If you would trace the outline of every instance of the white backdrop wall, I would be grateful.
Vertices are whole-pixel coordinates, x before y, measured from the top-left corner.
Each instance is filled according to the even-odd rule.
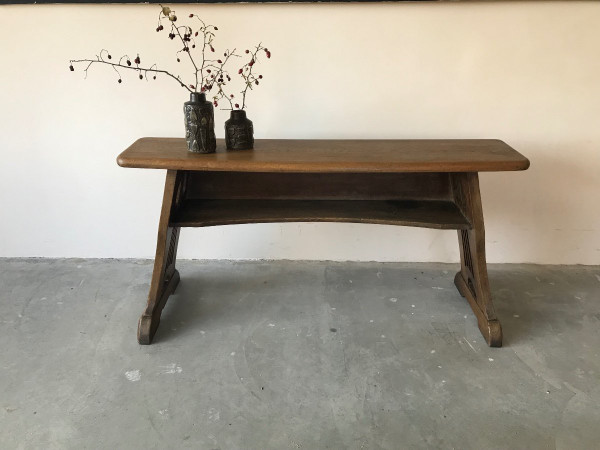
[[[501,138],[529,157],[532,163],[530,171],[481,175],[481,185],[487,229],[488,261],[600,264],[600,2],[545,2],[222,5],[174,5],[181,19],[194,12],[220,27],[218,46],[243,48],[260,40],[270,48],[274,57],[263,65],[264,83],[250,98],[249,116],[254,120],[256,138]],[[109,67],[94,67],[87,78],[68,70],[68,59],[94,56],[103,47],[115,55],[139,53],[145,62],[153,61],[177,71],[172,42],[155,31],[158,5],[38,6],[0,6],[0,132],[0,257],[152,257],[165,172],[118,168],[115,156],[141,136],[183,136],[182,105],[188,94],[169,79],[146,82],[127,72],[120,86]],[[262,258],[403,261],[457,261],[458,251],[455,232],[347,224],[262,224],[185,230],[180,241],[180,257],[245,259]],[[217,111],[217,137],[222,137],[226,111]]]

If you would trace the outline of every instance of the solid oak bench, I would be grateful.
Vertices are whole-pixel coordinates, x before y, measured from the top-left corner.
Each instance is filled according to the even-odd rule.
[[[489,345],[499,347],[502,343],[502,331],[492,303],[485,259],[485,233],[477,172],[526,170],[529,166],[529,160],[500,140],[256,140],[254,151],[225,151],[223,140],[218,140],[218,153],[202,154],[188,152],[184,138],[144,138],[138,140],[117,158],[121,167],[167,169],[157,242],[157,248],[147,307],[138,324],[138,340],[140,344],[150,344],[158,327],[162,310],[179,282],[179,274],[175,266],[180,227],[199,227],[232,224],[276,222],[355,222],[458,230],[461,267],[454,280],[459,291],[468,301],[477,319],[479,328]]]

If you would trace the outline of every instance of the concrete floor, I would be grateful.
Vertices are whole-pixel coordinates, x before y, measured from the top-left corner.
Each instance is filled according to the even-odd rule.
[[[497,312],[504,328],[505,348],[491,349],[485,345],[467,303],[452,285],[457,265],[305,262],[254,262],[244,263],[183,261],[178,265],[183,280],[168,304],[154,345],[138,346],[135,335],[138,318],[144,308],[152,267],[150,261],[81,260],[20,260],[0,259],[0,449],[51,449],[156,449],[179,448],[208,449],[419,449],[600,449],[600,268],[520,265],[490,266],[490,276]]]

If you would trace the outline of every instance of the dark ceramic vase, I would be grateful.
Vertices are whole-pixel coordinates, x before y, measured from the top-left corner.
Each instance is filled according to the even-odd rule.
[[[225,134],[226,146],[228,150],[241,150],[252,149],[254,144],[253,131],[253,122],[246,117],[246,111],[242,110],[231,110],[230,119],[225,122]]]
[[[190,101],[184,103],[184,114],[186,137],[187,144],[189,152],[202,153],[213,153],[216,149],[216,138],[214,130],[214,113],[213,106],[206,98],[205,94],[194,92],[190,94]]]

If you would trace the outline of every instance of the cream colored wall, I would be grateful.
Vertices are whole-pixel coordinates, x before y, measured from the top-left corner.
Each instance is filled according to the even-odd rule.
[[[562,2],[422,3],[236,5],[174,5],[181,18],[191,11],[220,27],[219,44],[243,47],[261,39],[273,51],[273,58],[263,66],[264,84],[250,99],[249,113],[259,138],[501,138],[529,157],[532,163],[529,172],[481,175],[489,261],[600,264],[600,2]],[[188,94],[169,80],[143,82],[126,73],[120,86],[108,67],[95,67],[85,81],[81,72],[68,72],[68,59],[93,56],[103,46],[115,55],[139,52],[144,60],[174,68],[173,43],[155,31],[158,6],[0,6],[2,21],[0,28],[0,132],[0,256],[153,257],[164,172],[118,168],[114,160],[117,154],[140,136],[182,136],[182,105]],[[267,224],[184,231],[179,255],[190,258],[266,258],[407,261],[457,261],[458,253],[455,232],[347,224]],[[228,113],[219,110],[216,123],[224,123]],[[217,125],[217,136],[223,136],[222,125]]]

